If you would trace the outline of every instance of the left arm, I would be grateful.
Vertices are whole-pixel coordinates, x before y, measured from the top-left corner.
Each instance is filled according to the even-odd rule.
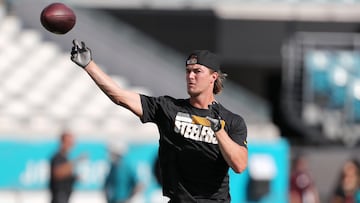
[[[246,125],[242,118],[239,115],[234,121],[234,123],[231,128],[231,132],[232,136],[235,136],[234,140],[229,136],[228,132],[224,130],[225,121],[222,121],[219,112],[219,104],[216,102],[212,102],[208,107],[212,115],[206,117],[210,123],[210,126],[214,133],[218,141],[219,148],[223,157],[229,166],[237,173],[241,173],[246,169],[248,160],[248,151],[246,145],[247,145],[246,141],[247,131]],[[242,140],[244,140],[242,144],[239,144]]]
[[[232,140],[224,129],[222,129],[215,133],[215,134],[217,138],[220,150],[225,160],[228,164],[236,173],[240,173],[244,171],[245,170],[247,166],[248,156],[248,151],[246,147],[241,146]]]

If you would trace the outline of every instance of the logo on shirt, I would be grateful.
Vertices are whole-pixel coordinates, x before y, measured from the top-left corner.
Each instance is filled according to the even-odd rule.
[[[186,113],[178,112],[175,118],[175,124],[174,131],[177,133],[181,134],[183,137],[194,140],[213,144],[218,144],[218,142],[215,135],[210,126],[210,122],[204,117],[197,116]],[[224,121],[222,120],[221,122],[223,126],[224,125]]]

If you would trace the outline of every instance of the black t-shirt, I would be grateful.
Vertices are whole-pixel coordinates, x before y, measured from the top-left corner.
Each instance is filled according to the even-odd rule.
[[[73,175],[60,180],[56,180],[53,173],[54,168],[59,165],[68,162],[68,160],[65,156],[60,153],[56,153],[51,159],[50,164],[50,179],[49,188],[52,195],[52,203],[63,203],[68,202],[68,200],[71,194],[76,177]]]
[[[191,106],[188,99],[175,99],[168,96],[156,97],[152,97],[141,95],[141,99],[143,111],[142,122],[154,122],[158,127],[160,135],[159,146],[159,155],[163,185],[163,191],[164,195],[170,197],[173,202],[201,202],[202,199],[207,201],[211,200],[225,202],[230,202],[229,186],[228,165],[221,154],[215,134],[210,128],[210,124],[205,117],[212,115],[208,109],[199,109]],[[233,141],[242,146],[247,147],[247,130],[246,125],[242,117],[229,111],[220,104],[219,114],[225,124],[224,128]]]

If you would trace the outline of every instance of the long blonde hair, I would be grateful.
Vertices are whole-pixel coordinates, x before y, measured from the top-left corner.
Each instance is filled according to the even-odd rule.
[[[213,91],[213,92],[215,95],[220,93],[224,87],[223,84],[224,80],[226,79],[227,75],[226,73],[222,73],[220,70],[215,72],[218,72],[218,77],[215,82],[214,84]]]

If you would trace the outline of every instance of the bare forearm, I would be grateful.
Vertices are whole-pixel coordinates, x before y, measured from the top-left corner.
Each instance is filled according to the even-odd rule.
[[[72,176],[73,172],[73,166],[71,162],[67,162],[67,163],[62,164],[55,167],[54,169],[54,173],[55,179],[63,179],[67,177]]]
[[[115,103],[121,105],[122,105],[121,100],[122,99],[118,99],[119,92],[119,88],[115,82],[105,73],[99,68],[98,68],[96,64],[93,61],[89,63],[89,64],[85,69],[90,76],[94,81],[99,88]]]
[[[216,133],[216,135],[219,145],[220,150],[225,160],[228,164],[235,172],[240,173],[246,169],[248,157],[248,153],[246,148],[239,145],[232,140],[228,135],[225,130],[222,129]]]
[[[124,107],[130,110],[139,116],[142,114],[142,110],[141,106],[140,95],[137,93],[125,90],[120,87],[113,81],[111,77],[101,70],[95,63],[96,62],[91,61],[85,68],[86,71],[94,81],[99,88],[115,103]]]

